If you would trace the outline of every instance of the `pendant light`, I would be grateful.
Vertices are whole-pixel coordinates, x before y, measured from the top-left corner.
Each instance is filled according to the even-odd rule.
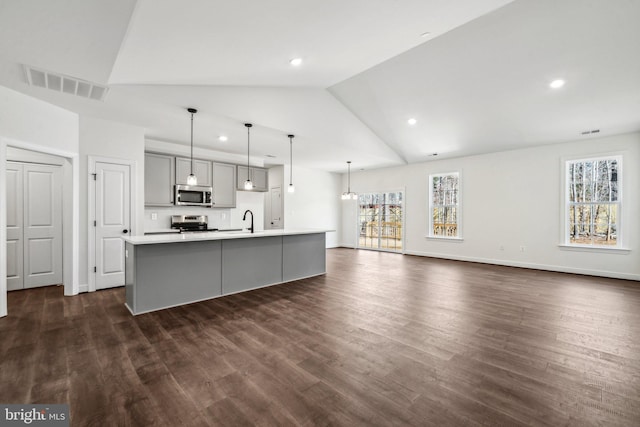
[[[247,137],[248,142],[247,147],[248,145],[247,152],[247,179],[244,184],[244,189],[247,190],[253,190],[253,184],[250,178],[250,168],[249,164],[250,146],[250,129],[253,125],[250,123],[245,123],[245,127],[247,128],[247,133],[248,139]]]
[[[190,173],[187,179],[187,185],[191,186],[195,186],[198,184],[197,179],[193,171],[193,166],[194,162],[193,157],[193,118],[195,113],[197,113],[197,109],[193,108],[188,108],[187,110],[191,115],[191,158]]]
[[[350,169],[351,161],[347,161],[348,167],[348,191],[343,193],[342,194],[341,199],[344,200],[351,200],[349,199],[356,200],[357,198],[357,194],[353,192],[351,192],[350,185]]]
[[[292,182],[292,167],[293,169],[292,162],[292,141],[294,137],[294,135],[289,133],[288,137],[290,140],[290,182],[288,187],[288,191],[289,193],[293,193],[295,192],[295,188]]]

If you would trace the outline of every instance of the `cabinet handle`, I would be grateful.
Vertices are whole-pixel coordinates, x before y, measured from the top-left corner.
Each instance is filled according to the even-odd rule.
[[[129,230],[125,229],[123,231],[124,234],[127,234]]]

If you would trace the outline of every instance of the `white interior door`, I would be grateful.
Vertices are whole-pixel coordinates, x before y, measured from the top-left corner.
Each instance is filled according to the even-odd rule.
[[[62,172],[60,167],[56,166],[29,164],[25,164],[23,177],[24,191],[23,195],[24,223],[23,238],[24,250],[24,288],[28,288],[58,284],[62,284],[62,195],[61,191],[62,179]]]
[[[96,200],[95,213],[95,251],[96,265],[94,269],[96,289],[103,289],[118,286],[123,286],[125,282],[124,271],[124,242],[121,237],[130,233],[130,165],[96,162],[95,167],[96,177],[95,182],[96,186],[95,191]]]
[[[15,163],[7,163],[6,170],[6,227],[7,235],[6,239],[7,243],[7,291],[16,290],[24,288],[23,265],[23,165]]]
[[[271,220],[271,228],[276,229],[282,228],[282,212],[281,187],[275,187],[270,190],[271,204],[271,214],[270,212]]]

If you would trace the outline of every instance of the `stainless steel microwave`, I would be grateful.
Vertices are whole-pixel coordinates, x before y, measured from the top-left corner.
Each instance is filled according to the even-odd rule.
[[[201,186],[175,185],[175,194],[174,201],[175,205],[184,206],[193,206],[212,207],[212,194],[213,190],[212,187]]]

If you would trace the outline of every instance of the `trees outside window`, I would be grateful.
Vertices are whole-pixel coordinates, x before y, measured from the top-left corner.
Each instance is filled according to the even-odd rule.
[[[565,236],[566,244],[580,246],[618,246],[620,234],[620,223],[621,201],[620,193],[621,185],[621,156],[616,156],[591,159],[570,160],[566,162],[566,231]]]
[[[401,252],[403,245],[403,231],[402,233],[403,210],[402,206],[403,194],[402,190],[395,192],[373,193],[362,193],[358,195],[359,205],[358,225],[359,233],[358,247],[361,248],[387,250]]]
[[[460,238],[460,177],[458,172],[452,172],[443,174],[435,174],[429,176],[429,210],[430,214],[429,225],[429,237],[452,238]]]

